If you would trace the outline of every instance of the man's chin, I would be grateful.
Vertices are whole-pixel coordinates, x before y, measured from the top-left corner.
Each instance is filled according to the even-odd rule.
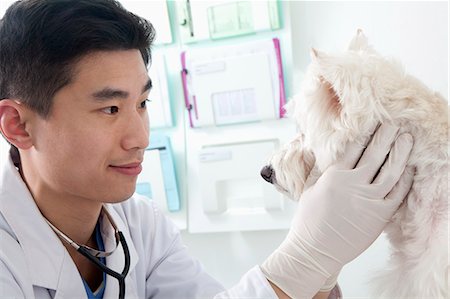
[[[134,194],[135,190],[134,188],[131,190],[123,190],[123,189],[118,192],[114,192],[112,189],[110,194],[104,198],[103,202],[108,203],[120,203],[125,201],[129,199]]]

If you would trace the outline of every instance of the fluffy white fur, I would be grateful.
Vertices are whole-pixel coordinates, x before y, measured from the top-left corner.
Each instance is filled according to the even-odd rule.
[[[386,268],[380,270],[371,281],[373,298],[448,298],[449,248],[448,216],[449,212],[447,147],[448,143],[448,103],[442,96],[432,91],[414,77],[407,75],[400,64],[377,53],[370,47],[364,34],[359,30],[345,53],[329,54],[312,50],[312,60],[299,94],[294,97],[286,107],[288,114],[297,122],[299,134],[293,141],[273,156],[270,162],[275,174],[274,186],[295,200],[299,198],[304,189],[315,182],[318,176],[343,153],[346,143],[350,141],[360,142],[370,135],[369,129],[379,122],[390,122],[401,127],[401,132],[409,132],[414,137],[414,145],[408,164],[415,166],[416,171],[412,188],[405,203],[401,207],[385,231],[391,244],[391,256]]]

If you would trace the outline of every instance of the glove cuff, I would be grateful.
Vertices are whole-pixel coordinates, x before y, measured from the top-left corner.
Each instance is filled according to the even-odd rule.
[[[321,292],[328,292],[330,291],[336,286],[338,277],[340,273],[340,271],[337,271],[326,280],[324,284],[320,289]]]
[[[289,296],[289,297],[299,299],[310,299],[317,293],[324,284],[328,275],[325,275],[316,269],[315,269],[309,264],[279,250],[277,250],[266,259],[260,267],[265,277]]]

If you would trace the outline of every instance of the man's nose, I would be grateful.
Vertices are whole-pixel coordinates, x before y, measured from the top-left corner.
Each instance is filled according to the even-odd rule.
[[[144,149],[148,147],[149,143],[149,126],[148,117],[144,117],[135,115],[128,120],[126,126],[127,126],[126,133],[125,137],[123,138],[122,145],[125,150],[136,149]]]
[[[273,184],[274,182],[274,174],[275,174],[273,169],[270,164],[262,168],[260,173],[263,178],[268,182]]]

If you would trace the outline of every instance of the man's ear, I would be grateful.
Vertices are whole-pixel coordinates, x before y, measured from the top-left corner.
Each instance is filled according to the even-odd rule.
[[[33,144],[31,136],[27,130],[27,117],[30,112],[30,110],[18,101],[9,99],[0,100],[0,130],[2,134],[8,141],[19,149],[26,149],[30,148]]]

